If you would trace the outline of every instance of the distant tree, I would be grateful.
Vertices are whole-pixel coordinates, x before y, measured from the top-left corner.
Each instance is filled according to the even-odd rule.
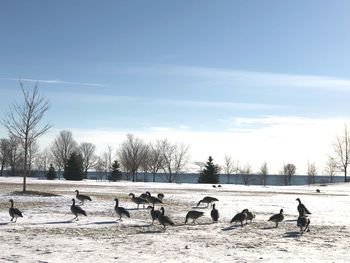
[[[48,171],[46,174],[46,178],[49,180],[53,180],[56,179],[57,175],[55,169],[51,163]]]
[[[225,173],[227,176],[227,182],[229,185],[230,181],[230,175],[234,173],[235,171],[235,163],[231,156],[227,155],[225,155],[224,160],[224,164],[223,168]]]
[[[87,176],[88,170],[93,167],[96,163],[97,158],[95,154],[96,148],[96,147],[94,144],[86,142],[84,142],[79,145],[79,151],[81,155],[83,160],[84,172],[84,177],[86,180]]]
[[[199,183],[215,184],[219,183],[219,167],[213,163],[213,159],[210,155],[204,168],[201,172],[199,177],[198,182]]]
[[[39,157],[40,151],[39,146],[36,141],[30,145],[28,153],[28,171],[28,176],[30,176],[33,171],[32,170],[37,158]]]
[[[146,150],[146,146],[142,139],[138,138],[131,134],[127,134],[127,139],[122,143],[118,152],[118,158],[121,164],[127,172],[128,170],[132,176],[132,180],[133,182],[137,181],[137,172],[139,169],[143,161],[144,156],[144,151]]]
[[[39,93],[39,90],[37,84],[32,91],[25,91],[23,82],[20,82],[24,102],[20,104],[14,103],[10,109],[6,117],[2,122],[2,124],[7,130],[9,134],[17,138],[21,143],[23,148],[24,156],[23,192],[26,192],[26,180],[27,176],[30,172],[30,166],[28,162],[28,157],[31,146],[36,142],[38,138],[47,132],[51,128],[51,124],[46,124],[41,127],[39,125],[49,107],[49,102],[42,97]]]
[[[149,165],[149,169],[150,171],[153,175],[153,182],[155,182],[156,178],[155,180],[156,175],[158,172],[162,167],[163,162],[164,158],[163,153],[162,155],[161,141],[156,141],[158,142],[152,143],[149,146],[149,160],[148,158]]]
[[[261,177],[261,185],[267,186],[266,185],[266,179],[269,171],[268,170],[267,162],[264,162],[259,169],[260,170],[259,173]]]
[[[51,155],[48,148],[45,148],[44,150],[40,152],[35,160],[35,166],[37,170],[42,171],[46,174],[48,166],[48,165],[52,160]]]
[[[251,176],[252,172],[252,168],[251,164],[247,163],[246,162],[245,166],[240,168],[240,173],[242,177],[243,182],[245,185],[249,185],[249,180]]]
[[[333,158],[337,165],[344,174],[344,181],[347,182],[347,170],[350,163],[350,133],[348,129],[346,123],[344,126],[343,135],[341,136],[337,136],[336,139],[335,144],[334,142],[333,146],[335,153],[335,157]]]
[[[332,184],[334,180],[335,179],[333,179],[336,174],[338,171],[338,166],[334,159],[331,157],[329,157],[324,169],[324,173],[329,176],[330,176],[331,182]]]
[[[8,139],[4,138],[3,138],[1,139],[0,140],[0,176],[3,176],[3,172],[6,167],[9,163],[10,157],[10,143]]]
[[[59,134],[55,139],[50,148],[52,155],[54,163],[55,163],[58,170],[59,177],[60,177],[61,169],[64,169],[67,165],[67,163],[68,159],[73,152],[77,150],[77,144],[73,137],[72,132],[67,130],[62,130]]]
[[[189,147],[188,145],[180,144],[173,144],[168,141],[166,139],[161,141],[161,149],[163,157],[162,168],[165,174],[165,176],[168,182],[174,182],[177,177],[183,170],[186,166],[189,160],[189,156],[188,151],[189,151]]]
[[[145,145],[145,150],[144,148],[143,154],[142,161],[140,166],[143,172],[143,181],[146,182],[148,181],[147,175],[149,171],[151,168],[150,163],[151,163],[150,146],[151,145]]]
[[[23,152],[21,149],[21,144],[19,140],[15,137],[14,136],[10,136],[9,141],[9,160],[10,174],[11,176],[15,176],[17,173],[17,169],[19,172],[22,168],[21,166],[23,162]]]
[[[108,179],[110,181],[118,181],[122,179],[122,172],[120,170],[120,165],[117,160],[115,160],[112,165],[111,168],[111,170],[109,174]]]
[[[314,184],[315,182],[315,177],[317,174],[317,169],[315,163],[312,163],[308,162],[308,167],[307,171],[308,179],[308,184],[311,185],[309,184]]]
[[[75,152],[72,152],[68,160],[67,161],[66,167],[64,169],[64,178],[67,180],[83,180],[84,178],[84,171],[83,162],[82,158],[80,154],[74,151]]]
[[[284,164],[283,167],[282,172],[281,172],[284,177],[285,181],[285,185],[291,184],[291,177],[295,175],[296,171],[296,166],[293,164],[287,163],[289,164]]]

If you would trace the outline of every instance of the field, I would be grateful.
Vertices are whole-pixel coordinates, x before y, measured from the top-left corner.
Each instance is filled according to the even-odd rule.
[[[21,178],[0,178],[0,262],[153,262],[158,261],[173,262],[349,262],[350,251],[350,208],[349,195],[350,185],[342,184],[323,186],[256,186],[222,185],[222,188],[214,188],[210,185],[120,182],[114,183],[89,181],[75,182],[28,179],[28,190],[53,194],[53,196],[37,194],[23,196],[19,192],[21,188]],[[153,194],[161,192],[165,195],[164,201],[165,213],[176,223],[174,227],[169,226],[165,229],[157,222],[151,226],[150,210],[137,208],[127,195],[131,192],[138,195],[148,190]],[[86,202],[82,207],[87,211],[88,217],[79,217],[80,221],[72,221],[73,215],[70,211],[71,200],[75,195],[76,188],[83,194],[91,195],[93,202]],[[312,213],[310,231],[301,235],[296,225],[298,196]],[[205,196],[212,196],[219,199],[216,206],[220,214],[219,223],[212,223],[210,216],[211,208],[195,208],[197,202]],[[242,227],[229,224],[231,218],[246,207],[257,215],[252,223]],[[128,209],[132,217],[119,222],[114,211],[114,197],[119,197],[120,205]],[[8,211],[11,197],[24,216],[15,223],[11,223]],[[196,224],[183,224],[186,213],[193,208],[206,214],[198,220]],[[285,219],[278,228],[266,220],[273,214],[278,213],[281,208],[285,209]],[[317,187],[322,192],[316,193]]]

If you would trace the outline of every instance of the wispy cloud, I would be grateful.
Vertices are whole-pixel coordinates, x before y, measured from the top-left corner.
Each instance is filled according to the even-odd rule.
[[[52,84],[74,85],[81,86],[100,87],[110,87],[110,85],[97,83],[81,82],[77,82],[58,80],[47,80],[41,79],[23,78],[0,78],[0,80],[18,81],[29,82],[41,83]]]
[[[121,72],[133,74],[154,74],[171,75],[191,77],[206,81],[212,84],[229,87],[235,86],[236,87],[248,86],[255,87],[278,87],[282,88],[291,87],[325,89],[343,91],[350,91],[350,79],[341,78],[329,76],[315,75],[287,74],[270,72],[247,71],[223,68],[202,67],[173,65],[141,65],[139,66],[129,67],[121,70]]]

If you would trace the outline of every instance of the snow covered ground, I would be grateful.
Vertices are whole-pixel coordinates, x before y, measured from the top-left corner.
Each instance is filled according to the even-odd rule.
[[[47,197],[35,195],[25,196],[14,193],[21,190],[22,178],[0,178],[0,262],[153,262],[157,261],[172,262],[350,262],[350,202],[349,198],[350,184],[340,184],[324,186],[255,186],[223,185],[219,190],[211,185],[119,182],[115,183],[88,181],[79,182],[53,181],[28,179],[28,190],[52,193],[58,196]],[[148,190],[153,194],[161,192],[165,195],[164,201],[165,213],[175,222],[176,226],[163,229],[158,222],[151,226],[150,210],[137,208],[127,195],[131,192],[138,195]],[[83,194],[90,195],[93,201],[86,203],[81,207],[87,211],[88,217],[80,217],[80,221],[72,221],[73,216],[70,211],[71,200],[75,195],[76,188]],[[296,225],[298,196],[312,213],[310,231],[301,235]],[[217,208],[220,214],[219,223],[212,223],[210,216],[211,208],[194,208],[199,200],[206,196],[218,197]],[[251,223],[243,227],[231,225],[230,221],[233,216],[245,208],[254,212],[257,218]],[[199,219],[195,225],[184,225],[185,215],[191,208],[205,212],[205,216]],[[131,218],[124,218],[122,222],[117,222],[113,200],[117,196],[121,205],[129,210]],[[10,223],[8,211],[11,197],[25,216],[14,223]],[[281,208],[285,209],[285,221],[277,228],[266,220],[273,214],[278,213]],[[318,187],[322,193],[315,192]]]

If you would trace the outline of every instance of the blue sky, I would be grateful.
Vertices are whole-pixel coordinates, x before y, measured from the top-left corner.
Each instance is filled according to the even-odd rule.
[[[46,118],[54,124],[54,128],[42,143],[47,144],[61,129],[72,129],[78,140],[96,141],[101,151],[107,144],[118,145],[128,131],[149,139],[166,137],[191,144],[194,161],[204,159],[211,154],[219,161],[228,153],[238,160],[258,166],[266,158],[277,171],[283,162],[294,162],[303,165],[310,159],[322,163],[328,152],[332,139],[349,117],[350,65],[350,1],[264,1],[163,1],[3,1],[0,10],[0,92],[1,96],[0,119],[7,110],[9,104],[20,97],[18,78],[24,79],[28,88],[38,82],[42,93],[51,101],[51,107]],[[267,153],[262,141],[268,142],[273,148]],[[280,144],[289,144],[292,149],[286,150]],[[0,137],[7,133],[0,127]],[[297,152],[303,146],[304,156]]]

